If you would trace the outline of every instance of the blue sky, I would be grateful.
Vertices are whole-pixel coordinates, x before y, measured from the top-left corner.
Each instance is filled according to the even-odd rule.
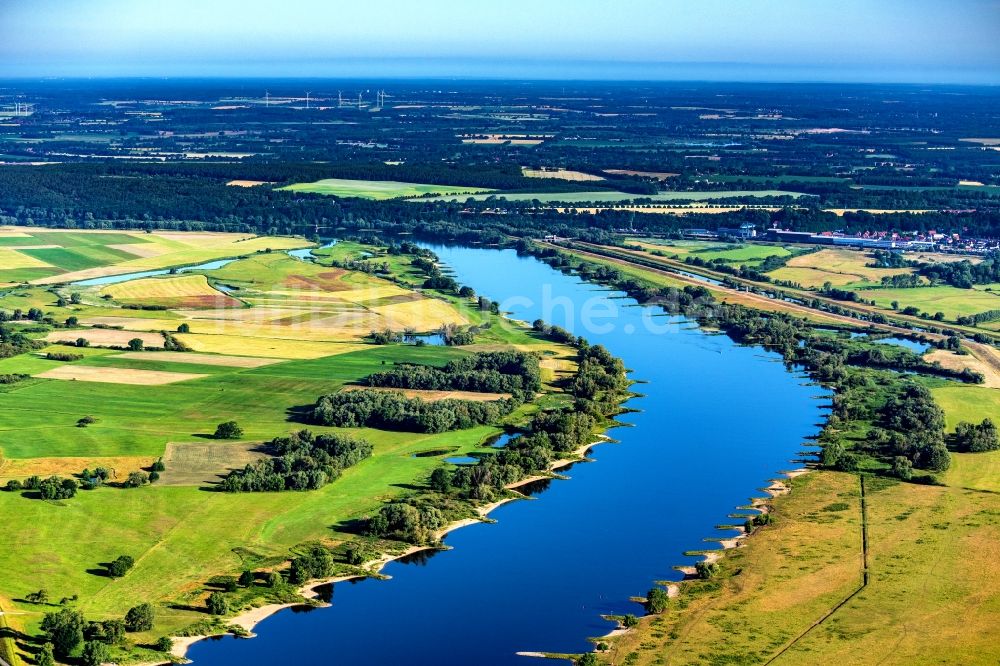
[[[1000,0],[515,0],[167,0],[0,0],[0,76],[374,76],[383,77],[438,76],[527,78],[624,79],[821,80],[980,83],[1000,84]]]

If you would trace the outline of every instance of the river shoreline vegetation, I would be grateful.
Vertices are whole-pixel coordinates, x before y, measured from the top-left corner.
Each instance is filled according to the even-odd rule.
[[[721,526],[723,549],[674,554],[705,557],[666,581],[649,581],[611,635],[593,638],[593,653],[546,655],[583,664],[740,663],[992,663],[996,650],[1000,469],[1000,176],[997,90],[974,86],[647,84],[468,82],[391,81],[390,102],[348,104],[329,92],[298,98],[313,83],[272,81],[263,101],[248,95],[246,81],[11,81],[32,112],[0,112],[0,510],[13,546],[0,550],[0,658],[12,665],[176,662],[199,636],[249,636],[255,622],[284,606],[318,607],[331,600],[329,582],[380,576],[388,560],[441,548],[446,531],[471,523],[586,456],[636,394],[616,350],[543,320],[520,322],[442,262],[426,242],[515,252],[585,281],[626,294],[662,316],[767,352],[832,396],[795,466]],[[739,435],[739,405],[721,405],[734,430]],[[842,247],[838,233],[864,240],[865,247]]]

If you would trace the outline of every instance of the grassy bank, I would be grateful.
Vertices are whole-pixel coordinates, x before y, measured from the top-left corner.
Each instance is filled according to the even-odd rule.
[[[1000,585],[996,573],[1000,520],[994,495],[948,487],[931,487],[870,478],[866,485],[868,532],[868,585],[864,587],[860,485],[856,475],[821,471],[791,480],[792,493],[772,500],[773,525],[764,527],[720,562],[720,572],[709,581],[685,581],[665,613],[641,618],[639,627],[610,640],[610,650],[598,656],[603,664],[701,664],[746,663],[805,664],[828,663],[857,664],[995,664],[995,619],[1000,609]]]

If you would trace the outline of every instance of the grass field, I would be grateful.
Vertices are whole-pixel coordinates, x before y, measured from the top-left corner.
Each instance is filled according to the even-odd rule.
[[[625,239],[627,244],[639,246],[651,251],[659,251],[669,256],[676,255],[682,259],[692,255],[708,261],[720,259],[739,265],[756,265],[768,257],[786,257],[791,255],[792,251],[785,247],[776,245],[750,244],[733,244],[704,241],[643,239]]]
[[[861,291],[860,295],[867,299],[873,299],[879,306],[888,308],[893,301],[898,301],[901,309],[910,306],[916,307],[932,315],[937,312],[943,312],[947,320],[954,320],[957,316],[969,315],[1000,308],[1000,292],[989,292],[978,289],[962,289],[946,285],[908,289],[874,289]]]
[[[872,268],[867,265],[874,260],[868,252],[839,248],[826,249],[792,258],[785,266],[769,273],[774,279],[794,281],[808,288],[819,288],[826,282],[830,282],[836,286],[855,284],[877,284],[882,277],[910,273],[909,269],[888,269]]]
[[[373,181],[342,179],[325,179],[310,183],[298,183],[280,188],[280,190],[328,195],[342,197],[354,197],[378,200],[385,200],[404,197],[414,197],[432,195],[455,195],[480,193],[491,191],[484,188],[475,188],[459,186],[449,186],[422,184],[393,181]]]
[[[639,629],[623,634],[600,661],[621,664],[734,664],[765,663],[787,648],[774,664],[987,664],[995,662],[995,618],[1000,598],[1000,579],[996,574],[1000,520],[993,495],[956,488],[924,486],[872,479],[866,484],[870,583],[842,606],[838,606],[862,585],[862,551],[859,485],[857,476],[818,471],[793,480],[793,492],[774,501],[774,525],[764,529],[721,561],[721,574],[711,581],[683,583],[680,595],[663,615],[643,618]]]

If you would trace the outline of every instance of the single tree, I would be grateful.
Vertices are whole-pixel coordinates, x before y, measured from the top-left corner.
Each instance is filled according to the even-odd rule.
[[[140,338],[134,338],[128,341],[128,347],[130,351],[142,351],[144,346],[144,341]]]
[[[653,614],[659,614],[666,610],[669,600],[669,596],[666,590],[660,587],[654,587],[648,591],[645,605],[647,612]]]
[[[53,652],[53,643],[44,643],[35,658],[37,666],[56,666],[56,664]]]
[[[214,439],[240,439],[243,435],[243,429],[238,425],[236,421],[228,421],[218,425],[214,434]]]
[[[128,555],[121,555],[109,564],[107,568],[109,575],[114,578],[121,578],[135,565],[134,558]]]
[[[98,666],[110,661],[111,657],[110,649],[105,643],[98,641],[89,641],[84,646],[81,658],[81,662],[86,666]]]
[[[70,656],[84,641],[83,629],[85,624],[84,616],[78,611],[69,608],[65,608],[57,612],[45,615],[41,624],[41,629],[52,643],[54,654],[61,659]]]
[[[210,614],[215,615],[226,615],[229,611],[229,605],[228,598],[223,594],[219,592],[214,592],[209,595],[206,604],[207,608]]]
[[[127,631],[134,632],[148,631],[152,629],[154,622],[154,611],[152,605],[148,603],[144,603],[132,608],[126,614],[124,620]]]

